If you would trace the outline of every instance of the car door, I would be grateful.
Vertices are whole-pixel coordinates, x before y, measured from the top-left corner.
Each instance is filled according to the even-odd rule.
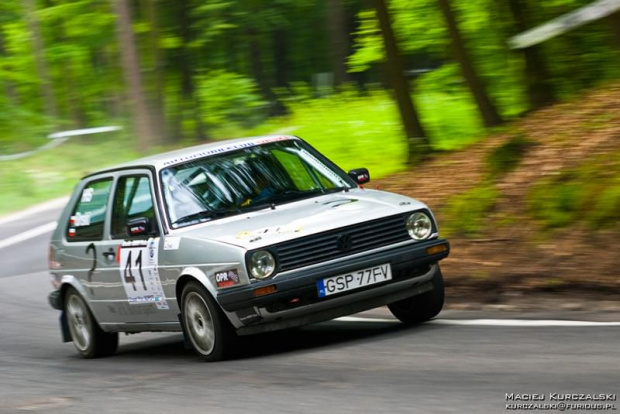
[[[158,265],[160,250],[161,230],[159,224],[159,216],[155,207],[154,199],[153,177],[149,170],[131,170],[118,174],[111,204],[110,225],[110,238],[101,246],[110,257],[103,271],[103,284],[107,287],[104,300],[107,323],[155,323],[176,320],[176,316],[171,313],[159,274]]]
[[[82,293],[90,304],[97,320],[101,320],[101,312],[93,304],[102,293],[100,289],[101,270],[107,263],[106,256],[102,255],[101,245],[108,236],[106,225],[106,218],[108,214],[110,198],[114,180],[111,174],[92,177],[85,181],[78,189],[79,194],[74,202],[69,219],[65,223],[62,252],[63,274],[76,279],[83,286]]]

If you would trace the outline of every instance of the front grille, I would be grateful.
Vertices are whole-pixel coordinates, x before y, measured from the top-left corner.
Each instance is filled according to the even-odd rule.
[[[369,250],[405,241],[411,240],[405,226],[405,215],[397,215],[348,226],[274,245],[272,249],[277,254],[279,265],[279,273]]]

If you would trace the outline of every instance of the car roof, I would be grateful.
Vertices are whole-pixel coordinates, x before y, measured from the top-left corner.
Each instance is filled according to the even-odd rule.
[[[208,156],[227,152],[272,142],[288,140],[299,140],[298,137],[286,135],[266,135],[260,136],[218,141],[163,153],[142,158],[129,162],[98,170],[84,177],[85,178],[102,173],[125,169],[142,168],[149,168],[157,170],[194,159],[202,158]]]

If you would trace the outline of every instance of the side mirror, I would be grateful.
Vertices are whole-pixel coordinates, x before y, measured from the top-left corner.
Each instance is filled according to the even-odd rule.
[[[147,235],[151,234],[152,230],[152,226],[150,220],[145,217],[139,217],[127,221],[127,234],[132,237]]]
[[[357,168],[359,169],[354,169],[349,171],[348,174],[355,182],[359,184],[363,184],[368,182],[370,181],[370,177],[368,169],[364,168]]]

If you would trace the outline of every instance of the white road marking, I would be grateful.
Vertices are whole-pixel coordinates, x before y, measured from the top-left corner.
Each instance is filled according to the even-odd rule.
[[[0,240],[0,249],[11,246],[16,244],[30,239],[44,234],[53,231],[56,227],[58,222],[54,221],[34,228],[6,239]]]
[[[0,219],[0,225],[15,221],[20,220],[31,215],[43,212],[49,210],[59,208],[65,205],[69,201],[69,197],[64,197],[55,199],[32,207],[22,211],[5,216]]]
[[[425,324],[464,326],[492,326],[515,327],[607,327],[620,326],[620,322],[605,322],[583,321],[559,320],[534,320],[512,319],[478,319],[468,320],[446,319],[434,319]],[[338,321],[351,322],[369,322],[392,323],[399,323],[397,319],[379,318],[367,318],[361,317],[349,316],[345,317],[337,318]]]

